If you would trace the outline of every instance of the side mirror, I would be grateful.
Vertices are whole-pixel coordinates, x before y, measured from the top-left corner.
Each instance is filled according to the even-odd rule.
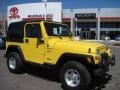
[[[45,43],[44,42],[43,38],[39,38],[41,37],[37,38],[37,47],[41,44]]]
[[[40,37],[38,37],[38,43],[41,43],[39,44],[44,43],[44,39]]]

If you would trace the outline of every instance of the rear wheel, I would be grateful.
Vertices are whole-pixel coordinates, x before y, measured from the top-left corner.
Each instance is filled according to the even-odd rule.
[[[23,63],[20,55],[18,54],[20,53],[14,52],[10,52],[7,57],[7,66],[10,72],[15,73],[22,73],[23,71]]]
[[[90,74],[83,64],[79,63],[80,62],[71,61],[69,62],[68,62],[65,64],[63,66],[60,71],[60,79],[62,83],[63,88],[66,90],[82,90],[86,89],[91,80],[91,78]]]

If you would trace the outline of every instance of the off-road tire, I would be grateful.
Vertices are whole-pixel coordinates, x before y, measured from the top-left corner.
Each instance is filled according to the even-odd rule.
[[[24,69],[23,68],[23,62],[19,53],[15,52],[10,52],[7,57],[7,66],[10,72],[17,74],[23,73]],[[14,59],[15,63],[16,63],[14,68],[11,68],[10,65],[10,59]]]
[[[62,84],[63,89],[66,90],[83,90],[87,89],[87,88],[91,81],[91,76],[86,67],[82,64],[78,62],[74,61],[71,61],[66,63],[61,67],[60,72],[60,80]],[[80,78],[80,82],[77,86],[73,87],[70,86],[66,83],[65,78],[65,73],[69,70],[76,70],[79,74]]]

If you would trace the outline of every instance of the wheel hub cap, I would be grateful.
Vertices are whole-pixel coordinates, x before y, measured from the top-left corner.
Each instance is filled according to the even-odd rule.
[[[16,67],[16,63],[15,58],[11,57],[9,60],[9,66],[11,69],[15,69]]]
[[[73,87],[75,87],[79,85],[80,81],[80,76],[77,70],[71,69],[70,69],[66,71],[65,76],[65,82],[66,82],[68,86]]]

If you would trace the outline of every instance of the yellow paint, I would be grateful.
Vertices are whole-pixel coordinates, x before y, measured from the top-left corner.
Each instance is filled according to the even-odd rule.
[[[96,49],[98,48],[100,49],[100,53],[106,52],[106,48],[103,44],[95,43],[87,41],[81,41],[83,40],[77,41],[68,37],[62,36],[62,39],[61,39],[57,36],[48,36],[45,29],[44,25],[44,21],[40,21],[42,22],[39,22],[40,26],[41,26],[42,34],[44,42],[45,43],[37,43],[39,42],[38,40],[40,39],[36,38],[26,38],[28,37],[24,36],[24,43],[20,43],[8,42],[6,43],[7,47],[10,45],[17,45],[21,47],[23,53],[26,60],[29,61],[37,63],[42,64],[46,62],[47,63],[56,64],[61,55],[63,55],[65,53],[69,53],[80,54],[89,55],[93,56],[95,64],[101,63],[99,62],[102,60],[98,59],[97,60],[95,59],[96,55]],[[88,49],[91,48],[91,53],[88,53]],[[28,39],[29,41],[29,43],[26,43],[25,40]],[[33,22],[29,23],[26,24],[29,24],[34,23],[34,24],[37,22]],[[88,60],[90,62],[91,62],[89,57]],[[25,33],[25,29],[24,27],[24,31]]]

